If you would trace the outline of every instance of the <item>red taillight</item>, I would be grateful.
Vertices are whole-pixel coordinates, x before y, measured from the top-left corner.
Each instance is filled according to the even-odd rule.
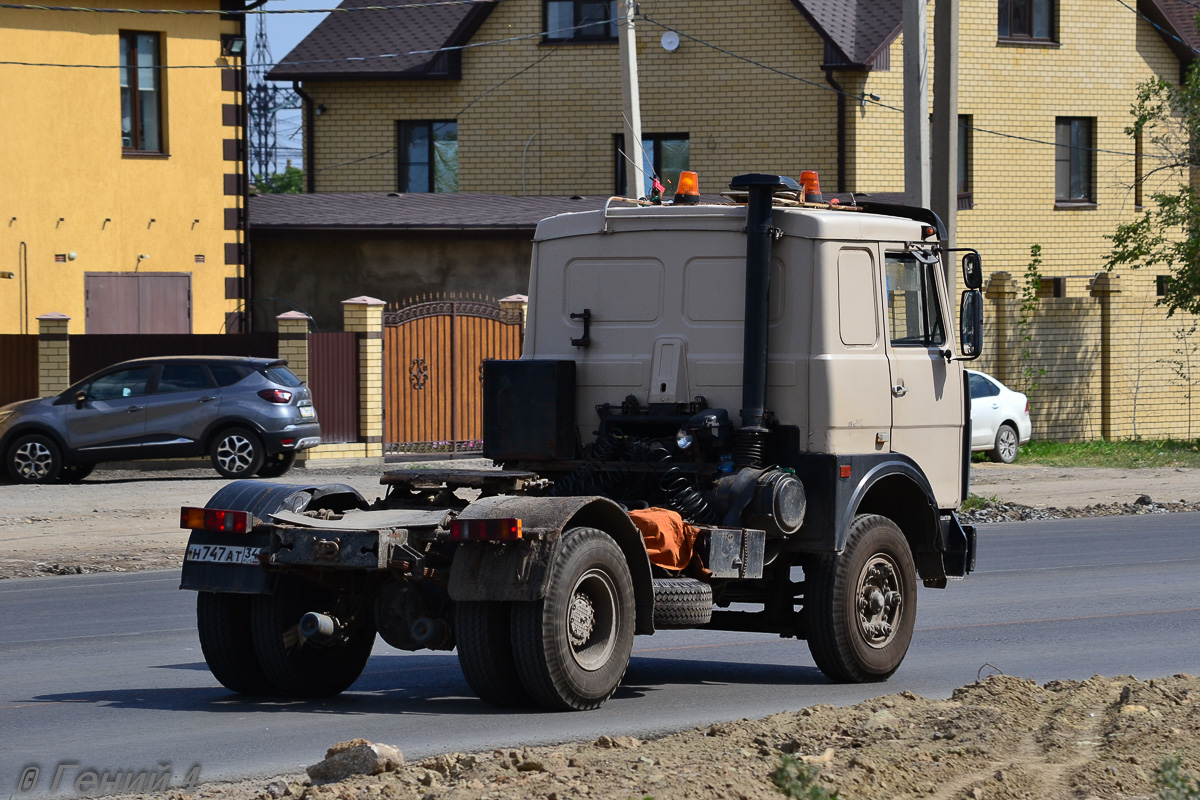
[[[203,508],[181,507],[180,526],[185,529],[200,530],[229,533],[244,534],[252,527],[250,514],[245,511],[237,511]]]
[[[256,394],[269,402],[283,404],[290,402],[292,397],[292,393],[288,391],[280,389],[263,389]]]
[[[513,518],[504,518],[500,519],[455,519],[450,522],[449,530],[451,541],[517,541],[523,539],[522,520]]]
[[[1030,404],[1027,399],[1025,410],[1025,414],[1028,416],[1030,412]]]

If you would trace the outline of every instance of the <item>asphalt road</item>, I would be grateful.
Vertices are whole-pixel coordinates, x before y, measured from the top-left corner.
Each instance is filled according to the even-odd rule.
[[[203,781],[296,772],[321,758],[329,744],[359,736],[399,746],[408,757],[624,734],[643,736],[728,719],[756,717],[818,703],[846,704],[903,689],[942,698],[984,669],[1044,680],[1127,674],[1145,678],[1200,670],[1200,596],[1195,577],[1200,566],[1200,514],[1179,514],[998,524],[981,529],[978,573],[946,589],[921,591],[914,642],[901,669],[886,685],[832,685],[814,668],[804,643],[753,634],[674,631],[638,638],[625,684],[600,711],[578,714],[497,711],[470,696],[453,653],[404,654],[379,642],[365,672],[349,693],[328,701],[246,702],[218,686],[203,663],[194,629],[194,594],[179,591],[173,571],[0,581],[0,796],[20,797],[21,776],[41,771],[28,796],[74,796],[73,782],[82,772],[154,771],[169,764],[174,788],[195,764]],[[49,791],[62,763],[60,784]]]

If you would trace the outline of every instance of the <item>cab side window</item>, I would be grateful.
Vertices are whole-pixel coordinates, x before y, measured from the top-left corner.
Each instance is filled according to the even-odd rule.
[[[933,270],[938,268],[937,264],[929,265],[921,263],[912,253],[887,253],[885,263],[887,286],[889,329],[892,346],[917,347],[939,347],[944,345],[946,340],[944,324],[942,320]]]
[[[102,376],[94,380],[85,390],[88,400],[110,400],[119,398],[140,396],[146,394],[150,371],[149,367],[135,368],[120,370]]]

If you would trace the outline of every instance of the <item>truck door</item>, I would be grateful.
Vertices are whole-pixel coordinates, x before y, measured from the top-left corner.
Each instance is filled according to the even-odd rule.
[[[886,252],[885,260],[892,404],[892,450],[907,455],[918,463],[928,478],[941,507],[954,506],[960,494],[963,415],[961,367],[946,357],[952,347],[949,340],[952,323],[943,310],[944,289],[939,259],[930,255],[920,258],[913,251]]]

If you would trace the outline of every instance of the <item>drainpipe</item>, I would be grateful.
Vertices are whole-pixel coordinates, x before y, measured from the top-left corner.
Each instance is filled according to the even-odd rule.
[[[314,144],[314,130],[315,126],[314,107],[311,98],[302,89],[299,81],[293,81],[293,90],[303,100],[304,128],[304,150],[305,192],[310,193],[315,193]]]
[[[837,92],[837,171],[836,192],[841,193],[846,191],[846,94],[840,84],[835,80],[831,69],[825,69],[826,82]]]

